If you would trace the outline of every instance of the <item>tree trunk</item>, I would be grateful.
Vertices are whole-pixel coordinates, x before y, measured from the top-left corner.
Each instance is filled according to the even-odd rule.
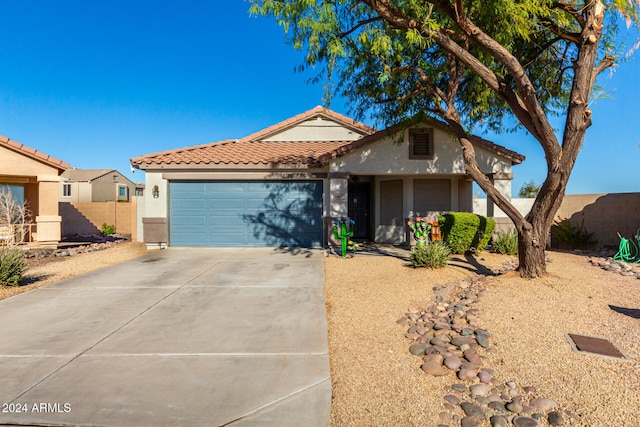
[[[547,236],[541,233],[536,233],[533,228],[523,230],[518,233],[518,251],[519,265],[518,270],[522,278],[536,278],[546,276],[546,262],[545,251]]]

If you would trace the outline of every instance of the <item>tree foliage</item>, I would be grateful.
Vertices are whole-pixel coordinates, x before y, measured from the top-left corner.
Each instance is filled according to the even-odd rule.
[[[326,82],[329,95],[340,94],[349,98],[352,114],[361,119],[369,115],[385,127],[417,117],[454,134],[462,145],[466,171],[484,191],[513,221],[519,233],[520,271],[526,277],[545,275],[544,246],[555,214],[562,200],[568,179],[592,118],[588,107],[599,75],[630,49],[620,43],[621,24],[638,29],[640,0],[488,0],[484,1],[460,0],[252,0],[251,13],[273,16],[284,29],[287,41],[306,54],[303,66],[321,70],[316,78]],[[501,132],[514,129],[505,123],[515,123],[533,136],[544,150],[547,166],[547,175],[529,216],[525,219],[497,189],[478,167],[470,134],[479,129]],[[550,116],[565,116],[565,127],[558,133],[550,124]]]
[[[524,198],[535,198],[540,190],[540,185],[537,185],[534,180],[530,180],[530,181],[523,183],[519,191],[519,197]]]

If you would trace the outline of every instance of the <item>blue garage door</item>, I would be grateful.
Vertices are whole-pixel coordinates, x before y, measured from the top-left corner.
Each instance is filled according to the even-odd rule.
[[[170,212],[169,225],[171,246],[296,246],[309,247],[322,245],[322,181],[170,181]]]

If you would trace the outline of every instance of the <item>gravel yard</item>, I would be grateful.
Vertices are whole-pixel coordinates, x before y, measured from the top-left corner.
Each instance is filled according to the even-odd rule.
[[[435,377],[420,370],[422,359],[408,352],[411,341],[405,337],[406,327],[396,323],[409,311],[425,306],[434,299],[434,287],[480,275],[486,276],[483,295],[477,304],[479,327],[490,332],[489,347],[478,349],[485,367],[493,371],[494,385],[518,384],[514,391],[524,395],[526,399],[547,398],[557,401],[564,425],[599,426],[640,426],[640,280],[607,271],[589,262],[587,256],[560,252],[549,252],[548,277],[535,280],[521,279],[514,271],[497,275],[493,273],[513,261],[513,257],[484,253],[472,257],[452,256],[448,267],[438,270],[411,269],[401,257],[359,253],[351,260],[330,256],[325,259],[327,312],[329,329],[329,348],[333,389],[331,420],[333,426],[415,426],[459,425],[465,414],[458,402],[470,402],[469,389],[451,389],[478,384],[478,379],[460,381],[453,372]],[[24,286],[0,289],[1,299],[96,269],[138,257],[148,252],[143,243],[122,242],[105,250],[58,258],[31,258]],[[563,333],[589,335],[609,339],[632,360],[614,361],[573,352]],[[550,425],[545,417],[539,425]],[[490,426],[488,418],[481,425]]]
[[[535,280],[522,279],[514,272],[486,278],[484,295],[476,306],[479,311],[479,326],[491,333],[489,349],[479,349],[484,366],[492,370],[495,384],[517,383],[514,394],[527,394],[524,399],[545,398],[557,401],[564,425],[605,426],[640,426],[640,334],[639,330],[640,280],[606,271],[589,263],[587,256],[549,251],[548,277]],[[410,308],[424,306],[434,298],[432,287],[502,267],[511,257],[487,253],[472,257],[453,256],[449,266],[441,270],[412,269],[402,259],[360,254],[351,259],[327,257],[325,291],[327,299],[331,372],[333,395],[331,418],[333,426],[410,426],[458,425],[465,415],[461,407],[443,399],[472,401],[468,392],[457,392],[450,388],[454,384],[476,385],[479,380],[461,381],[453,373],[437,377],[421,372],[422,359],[409,353],[410,340],[405,338],[406,328],[396,323]],[[607,338],[630,357],[631,361],[614,361],[574,352],[564,336],[564,332]],[[549,425],[546,416],[537,425]],[[483,423],[470,425],[490,425],[488,417]]]

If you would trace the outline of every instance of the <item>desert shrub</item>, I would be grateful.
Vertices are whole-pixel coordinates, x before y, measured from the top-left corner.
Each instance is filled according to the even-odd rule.
[[[116,233],[116,230],[115,226],[111,225],[107,225],[106,223],[103,223],[101,227],[101,233],[108,236]]]
[[[435,269],[436,268],[442,268],[446,266],[448,261],[448,257],[452,251],[450,249],[446,244],[441,241],[434,241],[427,245],[414,248],[411,253],[410,259],[413,267],[423,267]]]
[[[498,231],[496,237],[493,241],[493,245],[494,249],[497,253],[511,255],[516,255],[518,252],[518,234],[516,228],[512,228],[505,232],[503,231]]]
[[[591,245],[597,243],[593,238],[594,233],[591,233],[586,230],[584,226],[584,217],[580,225],[575,225],[570,222],[568,218],[564,218],[558,217],[552,226],[552,238],[561,248],[580,249]]]
[[[487,218],[483,216],[466,212],[453,212],[439,217],[438,221],[444,240],[448,245],[453,253],[462,254],[470,251],[481,252],[487,245],[495,228],[495,221],[491,218]]]
[[[24,260],[24,255],[21,249],[5,247],[0,247],[0,286],[17,286],[23,275],[26,268],[26,264]]]

